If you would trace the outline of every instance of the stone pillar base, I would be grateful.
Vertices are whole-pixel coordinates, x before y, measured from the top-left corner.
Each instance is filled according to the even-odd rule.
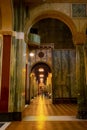
[[[8,113],[0,113],[0,122],[4,122],[13,121],[21,121],[22,119],[22,113],[20,112],[10,112]]]
[[[25,103],[26,104],[30,104],[30,100],[26,100]]]
[[[78,111],[77,118],[80,119],[87,119],[87,111]]]

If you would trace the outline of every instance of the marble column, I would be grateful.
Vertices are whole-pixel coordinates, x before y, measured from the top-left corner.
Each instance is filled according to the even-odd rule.
[[[12,40],[11,52],[11,56],[10,71],[10,89],[9,93],[10,91],[9,98],[9,104],[8,109],[9,107],[9,112],[13,114],[12,120],[21,120],[22,118],[22,111],[24,110],[25,104],[25,84],[26,68],[26,45],[24,39],[24,20],[25,16],[24,15],[25,11],[23,7],[22,0],[20,0],[22,1],[17,4],[18,5],[13,5],[15,6],[14,9],[14,28]]]
[[[2,42],[3,46],[2,44],[3,47],[2,54],[3,52],[2,57],[2,71],[1,75],[2,73],[1,84],[1,89],[0,104],[0,112],[4,112],[2,113],[7,112],[8,112],[8,107],[9,93],[9,86],[10,72],[10,60],[11,46],[11,36],[12,38],[11,34],[7,33],[9,34],[5,34],[5,32],[2,34],[3,38],[3,44]]]
[[[1,82],[0,86],[1,84],[0,89],[0,121],[2,120],[1,118],[4,117],[2,116],[6,114],[4,113],[8,113],[9,96],[10,82],[9,83],[10,79],[10,61],[11,47],[12,33],[13,32],[7,31],[0,31],[2,39],[1,37],[1,42],[0,44],[3,46],[0,48],[1,50],[1,54],[0,54],[2,62],[1,60],[1,72],[0,76],[1,74],[1,78],[0,81],[1,79],[0,83]],[[1,114],[2,113],[4,114]]]
[[[27,44],[26,47],[26,73],[25,86],[25,102],[26,104],[30,104],[30,95],[29,97],[30,93],[29,82],[29,65],[28,61],[29,57],[29,49]]]
[[[78,92],[77,93],[77,99],[78,107],[77,114],[77,118],[83,119],[87,119],[87,98],[86,94],[87,96],[86,89],[86,74],[85,63],[85,59],[84,50],[85,52],[84,48],[85,38],[83,34],[78,34],[78,37],[76,47],[76,84]]]
[[[58,82],[57,71],[54,70],[58,68],[54,67],[57,65],[55,65],[56,61],[55,63],[55,57],[54,59],[55,55],[55,51],[53,49],[52,52],[52,103],[55,104],[56,102],[56,96],[57,88],[58,84],[57,86]]]

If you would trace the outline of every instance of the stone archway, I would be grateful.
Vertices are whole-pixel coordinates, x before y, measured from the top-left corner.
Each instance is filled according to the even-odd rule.
[[[31,66],[31,70],[29,76],[30,74],[30,80],[29,78],[30,83],[29,88],[30,92],[29,90],[30,100],[36,96],[41,95],[42,89],[44,93],[44,95],[46,91],[48,95],[45,95],[49,97],[51,94],[52,96],[52,78],[51,80],[52,76],[52,69],[48,63],[46,62],[39,61],[41,62],[36,62],[35,64]],[[40,78],[41,80],[43,78],[43,82],[40,82]],[[40,71],[41,68],[43,71]],[[42,76],[44,77],[40,77],[41,76]]]
[[[40,20],[46,18],[54,18],[59,20],[63,22],[68,26],[71,31],[73,39],[76,39],[74,38],[77,32],[76,27],[74,23],[70,17],[63,13],[58,11],[53,10],[49,10],[45,11],[44,10],[41,12],[37,12],[39,13],[33,16],[32,17],[32,18],[26,20],[25,31],[25,40],[27,41],[28,40],[28,36],[27,36],[30,30],[31,26]]]
[[[82,83],[80,82],[84,83],[85,79],[84,76],[85,78],[85,68],[83,71],[83,69],[84,65],[84,60],[82,56],[83,52],[84,54],[84,49],[82,50],[83,44],[84,42],[85,44],[85,40],[86,38],[84,34],[85,33],[79,32],[77,32],[77,29],[72,19],[73,18],[71,18],[67,15],[64,13],[57,11],[59,10],[54,9],[52,10],[51,8],[46,10],[45,8],[45,11],[43,7],[43,10],[39,12],[40,11],[35,11],[37,12],[36,15],[34,11],[34,16],[32,13],[32,16],[28,19],[27,19],[25,27],[25,39],[27,43],[28,38],[28,34],[30,30],[31,26],[40,20],[46,18],[55,18],[63,22],[68,26],[71,31],[72,35],[72,38],[75,44],[78,44],[77,49],[78,47],[78,52],[75,53],[78,53],[80,58],[79,57],[77,62],[76,60],[77,64],[77,69],[76,67],[77,70],[75,71],[79,72],[77,75],[76,81],[77,79],[78,84],[77,86],[80,87],[84,85],[79,85],[81,86],[78,85]],[[78,111],[78,118],[82,118],[86,119],[87,117],[87,104],[84,103],[85,100],[82,101],[82,99],[85,99],[83,94],[80,98],[81,99]],[[79,78],[80,79],[81,76],[79,75],[82,75],[84,74],[83,78],[84,79],[78,80],[78,76]],[[81,68],[81,72],[80,72],[80,68],[79,70],[80,67],[78,67],[78,65],[82,67]],[[83,51],[81,52],[79,51],[81,50]],[[85,87],[85,83],[84,86],[83,88]],[[82,89],[81,87],[80,90]],[[85,93],[84,89],[83,90]],[[82,59],[82,63],[81,61]],[[81,66],[81,65],[83,65],[83,66]],[[81,91],[80,92],[81,94]]]
[[[28,19],[27,19],[25,27],[25,39],[27,43],[28,38],[28,34],[32,25],[41,20],[47,18],[53,18],[54,20],[54,18],[59,20],[65,23],[69,28],[72,34],[72,38],[75,39],[75,36],[77,32],[76,27],[73,21],[70,17],[63,13],[58,11],[59,10],[51,10],[47,9],[49,10],[44,10],[39,12],[37,11],[39,13],[33,14],[35,15],[31,14],[33,15]]]

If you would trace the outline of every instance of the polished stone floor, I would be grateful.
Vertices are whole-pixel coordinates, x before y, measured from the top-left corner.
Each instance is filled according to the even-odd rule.
[[[53,105],[51,102],[51,99],[50,99],[43,97],[40,96],[38,97],[33,100],[32,101],[30,105],[26,107],[23,113],[23,120],[21,121],[16,121],[11,123],[6,129],[7,130],[87,130],[87,120],[81,120],[76,118],[77,108],[78,107],[74,104],[57,104]]]

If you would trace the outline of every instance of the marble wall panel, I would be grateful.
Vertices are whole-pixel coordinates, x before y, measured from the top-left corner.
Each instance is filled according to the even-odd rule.
[[[76,68],[75,67],[76,63],[75,62],[75,50],[54,50],[53,55],[53,81],[54,79],[53,84],[53,91],[54,89],[53,93],[55,98],[62,97],[76,97],[76,93],[75,80],[76,75],[75,72]]]

